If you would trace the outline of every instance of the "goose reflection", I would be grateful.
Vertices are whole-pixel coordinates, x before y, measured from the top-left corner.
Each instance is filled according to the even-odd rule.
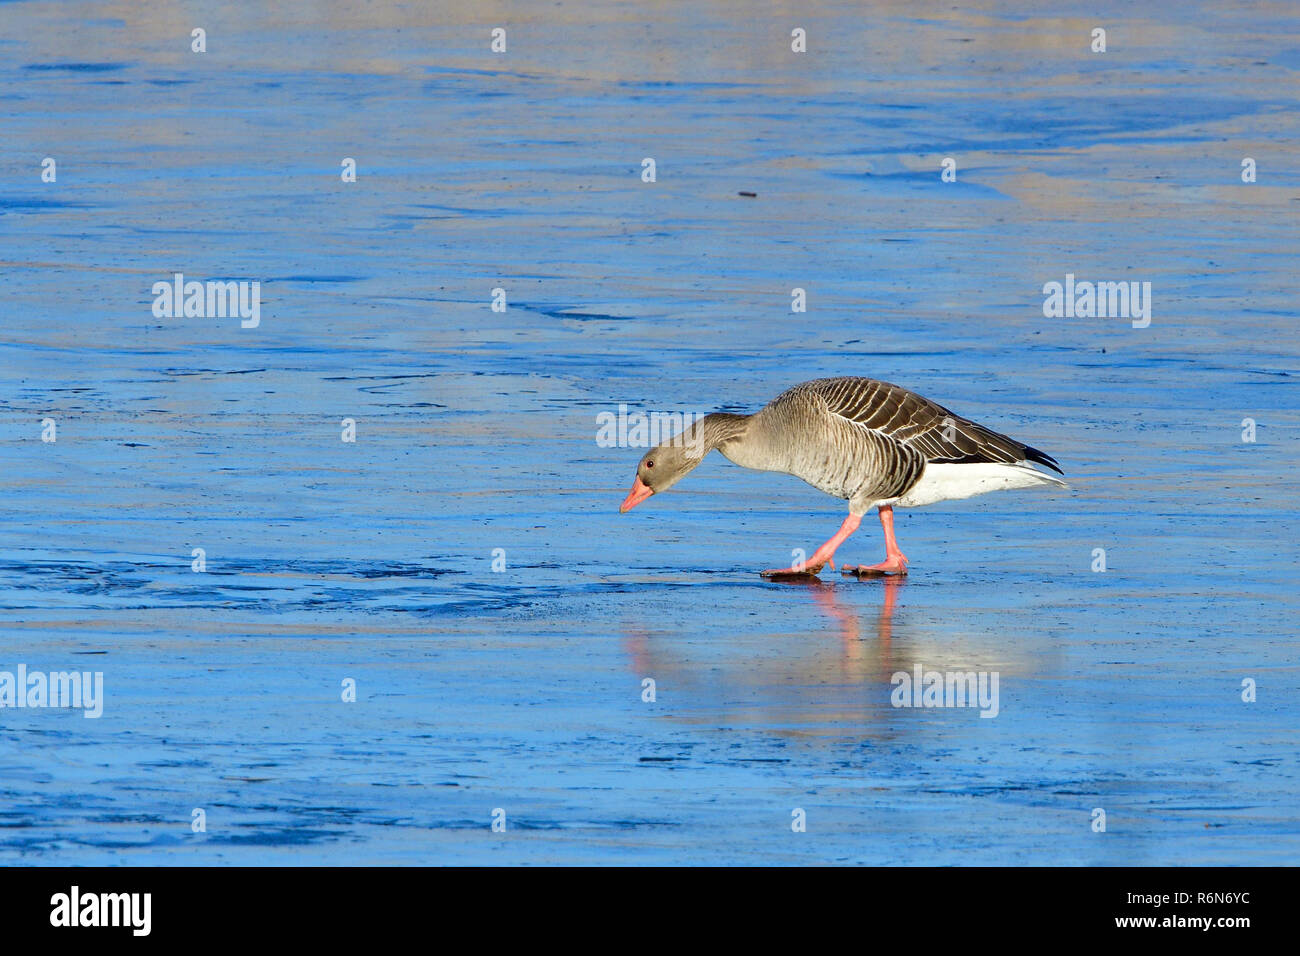
[[[836,596],[836,586],[819,581],[809,588],[821,610],[838,625],[843,667],[847,672],[856,669],[861,673],[869,653],[869,646],[874,652],[874,663],[879,671],[892,674],[891,657],[894,612],[899,593],[906,579],[897,575],[882,580],[884,594],[876,620],[874,634],[863,636],[860,617]]]
[[[782,615],[799,629],[786,632],[743,625],[733,640],[716,640],[689,633],[676,634],[662,628],[625,628],[623,646],[638,681],[648,677],[656,681],[656,695],[670,717],[688,722],[763,725],[780,734],[842,734],[847,727],[881,733],[889,718],[892,674],[913,667],[913,659],[896,648],[910,646],[906,607],[898,604],[907,579],[892,577],[867,585],[812,581],[787,584],[788,591],[805,595],[802,612]]]

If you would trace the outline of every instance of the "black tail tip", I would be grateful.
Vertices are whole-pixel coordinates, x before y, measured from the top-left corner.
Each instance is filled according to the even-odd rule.
[[[1055,471],[1059,474],[1064,475],[1063,471],[1056,460],[1051,456],[1035,448],[1026,446],[1025,451],[1025,455],[1027,460],[1041,464]]]

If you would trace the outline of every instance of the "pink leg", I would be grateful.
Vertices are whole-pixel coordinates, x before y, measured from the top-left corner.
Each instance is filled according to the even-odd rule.
[[[824,565],[829,563],[834,570],[833,555],[840,544],[850,536],[860,525],[861,515],[850,514],[844,521],[837,533],[817,549],[815,553],[803,563],[786,569],[773,569],[760,572],[763,577],[791,576],[796,575],[805,577],[817,575]]]
[[[873,576],[884,574],[893,574],[906,575],[908,560],[898,547],[894,534],[892,505],[879,507],[879,515],[885,539],[887,556],[885,561],[871,566],[844,566],[841,573]]]

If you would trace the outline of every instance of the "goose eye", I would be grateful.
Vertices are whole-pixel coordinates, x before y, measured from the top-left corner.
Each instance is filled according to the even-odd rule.
[[[649,459],[646,463],[646,467],[649,468],[653,468],[654,466],[654,461]]]

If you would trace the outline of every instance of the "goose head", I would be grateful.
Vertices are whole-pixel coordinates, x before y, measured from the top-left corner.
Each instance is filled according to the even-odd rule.
[[[681,443],[680,438],[658,446],[646,453],[639,463],[634,483],[630,492],[620,508],[620,513],[626,512],[652,495],[669,489],[704,460],[699,448]]]

